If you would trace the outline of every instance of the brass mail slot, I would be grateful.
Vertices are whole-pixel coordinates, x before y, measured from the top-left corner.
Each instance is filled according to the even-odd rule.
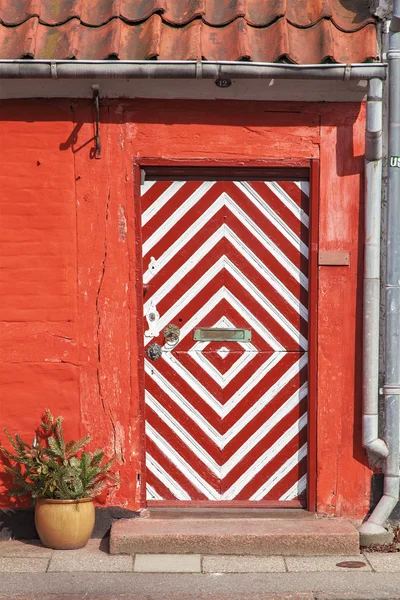
[[[244,329],[228,328],[199,328],[194,331],[194,340],[199,341],[224,341],[251,342],[251,330]]]

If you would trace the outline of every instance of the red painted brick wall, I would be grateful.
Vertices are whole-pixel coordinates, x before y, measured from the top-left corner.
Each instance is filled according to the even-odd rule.
[[[363,517],[368,506],[370,474],[361,446],[360,399],[361,215],[364,124],[363,105],[279,103],[125,101],[104,103],[101,110],[102,158],[93,156],[93,113],[90,101],[4,101],[0,107],[0,140],[2,159],[0,166],[1,212],[0,237],[0,424],[30,440],[44,407],[64,416],[68,435],[92,434],[92,447],[104,446],[108,453],[117,456],[121,482],[100,501],[133,509],[139,508],[138,476],[141,472],[140,383],[141,371],[137,356],[136,323],[136,251],[134,201],[133,161],[134,157],[192,159],[255,159],[320,158],[321,170],[320,213],[320,250],[350,251],[351,267],[323,267],[319,269],[317,459],[317,509],[322,513]],[[3,490],[0,494],[0,507],[13,505]]]

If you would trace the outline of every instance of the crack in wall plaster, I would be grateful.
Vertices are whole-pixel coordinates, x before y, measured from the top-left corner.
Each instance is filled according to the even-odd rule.
[[[79,363],[76,363],[71,361],[61,359],[57,362],[59,362],[63,364],[68,364],[74,366],[79,367],[83,366]]]
[[[97,378],[99,397],[102,403],[104,413],[106,412],[105,407],[101,384],[100,375],[101,353],[100,335],[101,323],[100,308],[99,304],[100,300],[100,296],[103,284],[105,273],[107,258],[108,251],[107,242],[107,234],[105,229],[104,240],[104,253],[101,266],[101,273],[98,287],[96,295],[96,304],[97,326],[96,330],[97,350],[98,359],[96,373],[97,371]],[[106,207],[106,213],[105,218],[107,222],[109,214],[110,193],[109,191]]]
[[[46,332],[49,336],[64,340],[68,341],[72,341],[72,338],[68,336],[65,336],[57,334],[50,332]]]
[[[109,190],[106,207],[105,220],[106,222],[104,236],[104,253],[101,265],[101,273],[98,287],[96,295],[96,304],[97,326],[96,330],[97,350],[97,361],[96,374],[98,387],[98,391],[104,415],[109,417],[113,431],[113,443],[114,453],[117,454],[116,441],[117,435],[112,413],[106,406],[106,402],[103,393],[101,381],[100,368],[102,358],[101,355],[101,326],[100,297],[104,280],[106,269],[108,253],[107,230],[107,221],[109,220],[110,190]]]

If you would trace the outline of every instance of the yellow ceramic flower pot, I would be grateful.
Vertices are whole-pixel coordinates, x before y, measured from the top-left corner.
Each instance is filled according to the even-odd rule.
[[[42,544],[47,547],[57,549],[75,549],[84,547],[90,538],[94,528],[95,518],[95,511],[92,498],[85,498],[77,500],[69,500],[47,499],[37,499],[35,510],[35,525]]]

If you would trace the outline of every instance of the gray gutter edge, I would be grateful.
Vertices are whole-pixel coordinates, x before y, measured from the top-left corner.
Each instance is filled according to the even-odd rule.
[[[0,78],[9,79],[27,78],[38,79],[166,79],[174,78],[179,79],[271,79],[314,79],[337,80],[368,80],[374,78],[385,80],[387,67],[385,63],[324,64],[312,65],[300,65],[273,63],[228,62],[190,61],[126,61],[110,60],[96,61],[74,60],[61,60],[1,59],[0,64]]]

